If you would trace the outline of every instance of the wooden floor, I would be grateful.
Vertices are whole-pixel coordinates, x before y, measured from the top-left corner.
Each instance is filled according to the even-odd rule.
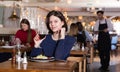
[[[118,54],[112,54],[111,57],[109,69],[110,70],[106,72],[120,72],[120,50],[116,51],[118,52],[114,52]],[[100,64],[100,60],[98,56],[97,55],[94,59],[94,62],[92,64],[88,64],[87,68],[87,72],[103,72],[99,70]],[[119,49],[120,49],[120,48],[119,47]]]

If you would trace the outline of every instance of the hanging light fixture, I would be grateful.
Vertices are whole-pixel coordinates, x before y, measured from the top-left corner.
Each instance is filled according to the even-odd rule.
[[[15,4],[15,2],[13,6],[13,11],[10,17],[9,18],[9,19],[14,20],[20,19],[19,18],[17,15],[15,7],[16,9]]]

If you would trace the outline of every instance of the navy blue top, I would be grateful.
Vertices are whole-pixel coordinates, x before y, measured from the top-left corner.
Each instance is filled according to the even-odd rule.
[[[43,52],[45,56],[51,57],[55,57],[56,60],[66,60],[70,53],[70,51],[76,40],[74,39],[76,38],[67,35],[66,34],[65,39],[63,39],[56,41],[52,39],[52,35],[48,34],[50,35],[47,35],[45,39],[44,39],[40,45],[41,48],[33,48],[31,54],[31,56],[36,56],[40,54],[42,53],[40,52]]]

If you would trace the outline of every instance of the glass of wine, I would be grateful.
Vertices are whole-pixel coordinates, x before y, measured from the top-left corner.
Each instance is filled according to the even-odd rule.
[[[45,32],[41,31],[39,31],[40,40],[41,39],[42,39],[46,36]]]
[[[45,34],[39,34],[41,40],[42,39],[47,35]]]

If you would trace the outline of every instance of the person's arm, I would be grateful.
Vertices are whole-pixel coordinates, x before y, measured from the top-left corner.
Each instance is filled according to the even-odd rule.
[[[70,53],[71,49],[73,46],[75,42],[76,41],[74,37],[68,37],[67,39],[63,39],[59,40],[55,53],[55,59],[58,60],[66,60]]]
[[[32,35],[31,33],[32,41],[30,43],[26,43],[26,46],[30,47],[34,47],[35,42],[34,44],[34,38],[36,35],[36,34],[35,30],[32,30]]]
[[[93,41],[93,40],[89,34],[89,32],[85,30],[86,41]]]
[[[18,30],[15,35],[14,44],[20,43],[21,44],[22,43],[20,39],[21,33],[21,32],[22,31]]]
[[[15,35],[15,38],[19,38],[19,40],[22,32],[21,30],[18,30]]]
[[[113,24],[110,19],[107,19],[108,31],[112,31],[113,29]]]
[[[93,28],[94,28],[94,34],[98,34],[98,33],[99,21],[97,20]]]
[[[41,41],[38,34],[37,33],[35,37],[34,38],[34,43],[35,41],[34,49],[33,47],[30,55],[32,57],[34,57],[42,53],[42,50],[40,46],[41,42],[45,39],[41,39]]]

